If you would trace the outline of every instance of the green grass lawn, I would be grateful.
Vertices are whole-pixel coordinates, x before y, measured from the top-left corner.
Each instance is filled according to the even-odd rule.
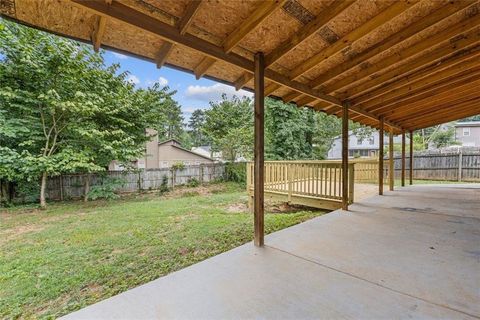
[[[246,211],[247,196],[243,189],[233,184],[220,184],[204,188],[191,189],[187,193],[175,192],[176,196],[159,197],[155,195],[110,201],[56,203],[50,205],[47,210],[38,210],[33,206],[0,210],[0,318],[52,318],[60,316],[147,282],[250,241],[253,233],[253,216]],[[266,233],[272,232],[296,224],[324,213],[320,211],[296,211],[298,212],[267,213],[265,219]]]

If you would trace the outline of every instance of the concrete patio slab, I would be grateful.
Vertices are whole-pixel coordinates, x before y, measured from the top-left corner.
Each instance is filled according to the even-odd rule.
[[[456,185],[447,187],[408,187],[385,195],[364,200],[352,206],[351,212],[337,211],[267,236],[265,248],[256,248],[250,243],[209,259],[68,315],[65,319],[315,319],[323,318],[376,319],[408,318],[431,319],[480,319],[480,190],[472,187]]]

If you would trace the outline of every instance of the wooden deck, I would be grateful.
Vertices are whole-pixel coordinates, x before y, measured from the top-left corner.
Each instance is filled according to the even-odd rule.
[[[408,319],[480,319],[480,313],[480,258],[480,211],[480,185],[444,185],[440,186],[411,186],[359,201],[350,206],[350,211],[336,211],[269,235],[265,239],[265,247],[259,248],[249,243],[66,316],[65,319]]]
[[[329,160],[331,161],[266,161],[265,165],[264,194],[266,199],[282,201],[293,204],[303,205],[322,209],[335,210],[341,208],[342,202],[342,166],[341,161]],[[348,197],[350,205],[356,199],[355,194],[356,184],[362,184],[361,189],[363,190],[372,188],[364,184],[378,181],[378,160],[357,160],[353,161],[349,164],[348,185]],[[251,206],[253,199],[254,188],[253,181],[253,163],[247,163],[247,189],[250,199],[249,205]],[[371,192],[370,195],[376,194]]]

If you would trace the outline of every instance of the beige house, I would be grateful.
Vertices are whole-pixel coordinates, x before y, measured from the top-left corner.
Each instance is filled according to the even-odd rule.
[[[145,169],[162,168],[168,168],[177,163],[182,163],[185,165],[197,165],[214,163],[214,160],[208,157],[189,150],[182,147],[180,143],[175,139],[171,139],[163,142],[159,142],[158,137],[155,130],[147,129],[147,134],[153,135],[151,141],[146,144]]]

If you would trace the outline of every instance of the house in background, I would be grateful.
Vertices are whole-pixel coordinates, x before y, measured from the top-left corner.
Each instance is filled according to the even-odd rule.
[[[473,121],[469,122],[457,122],[454,127],[455,127],[455,140],[465,147],[480,147],[480,121]]]
[[[142,169],[148,169],[169,168],[178,163],[182,163],[187,166],[191,165],[210,164],[215,162],[213,159],[206,155],[191,151],[182,147],[180,142],[174,139],[166,140],[168,141],[159,142],[157,130],[147,129],[146,134],[152,137],[150,141],[146,143],[146,148],[145,157],[132,161],[131,165],[135,168]],[[109,166],[109,170],[120,171],[125,169],[121,164],[115,161],[112,161]]]
[[[211,146],[207,146],[209,145],[205,146],[192,147],[191,151],[198,154],[208,157],[214,160],[215,161],[222,161],[222,153],[220,152],[212,151]]]
[[[349,157],[359,157],[364,158],[371,157],[375,157],[378,155],[379,147],[379,132],[375,131],[368,137],[363,137],[355,135],[353,131],[349,131]],[[341,137],[336,137],[327,155],[327,159],[341,159],[342,155],[341,141]],[[394,143],[401,143],[401,136],[394,136]],[[389,141],[387,134],[384,138],[384,144],[388,145]],[[410,143],[408,137],[406,137],[406,143]]]

